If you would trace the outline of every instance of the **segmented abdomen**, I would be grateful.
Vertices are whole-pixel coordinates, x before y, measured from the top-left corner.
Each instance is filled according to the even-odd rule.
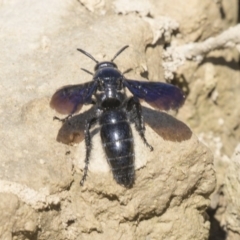
[[[134,155],[133,140],[131,128],[127,119],[126,113],[120,110],[114,111],[109,111],[104,114],[103,115],[100,120],[101,130],[101,137],[103,145],[107,158],[109,164],[113,172],[113,176],[117,183],[124,185],[125,187],[129,187],[133,184],[134,180]]]

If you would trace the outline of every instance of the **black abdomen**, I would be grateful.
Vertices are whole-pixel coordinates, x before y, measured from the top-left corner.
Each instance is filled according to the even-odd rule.
[[[113,173],[113,176],[117,183],[124,185],[125,187],[129,187],[133,184],[134,180],[134,154],[132,133],[131,128],[127,119],[126,113],[121,110],[117,110],[113,111],[109,111],[103,114],[100,119],[101,131],[101,137],[103,145],[108,161]]]

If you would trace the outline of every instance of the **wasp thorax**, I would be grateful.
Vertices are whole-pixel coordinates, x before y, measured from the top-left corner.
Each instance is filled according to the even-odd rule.
[[[118,99],[112,98],[107,98],[109,99],[105,99],[102,103],[102,107],[105,109],[109,109],[118,108],[121,104],[121,103]]]

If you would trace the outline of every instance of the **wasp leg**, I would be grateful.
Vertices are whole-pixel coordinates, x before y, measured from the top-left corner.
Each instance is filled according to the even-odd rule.
[[[132,97],[128,100],[127,104],[127,108],[126,108],[129,113],[130,119],[131,122],[135,123],[135,127],[140,136],[144,143],[150,150],[151,151],[153,151],[153,147],[148,143],[145,137],[145,127],[143,118],[141,105],[137,97]]]
[[[86,121],[85,126],[85,132],[84,130],[85,138],[86,153],[85,164],[83,176],[80,182],[80,185],[83,186],[85,180],[86,180],[88,169],[90,155],[92,147],[91,137],[90,134],[90,130],[93,125],[97,122],[97,118],[95,117]]]
[[[57,120],[63,122],[64,123],[69,120],[72,116],[72,114],[68,115],[67,117],[63,118],[59,118],[55,116],[54,115],[53,120]]]

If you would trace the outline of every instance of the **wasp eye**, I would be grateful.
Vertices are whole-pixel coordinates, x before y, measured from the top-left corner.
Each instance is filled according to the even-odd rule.
[[[100,79],[98,79],[98,90],[101,91],[104,89],[104,81]]]

